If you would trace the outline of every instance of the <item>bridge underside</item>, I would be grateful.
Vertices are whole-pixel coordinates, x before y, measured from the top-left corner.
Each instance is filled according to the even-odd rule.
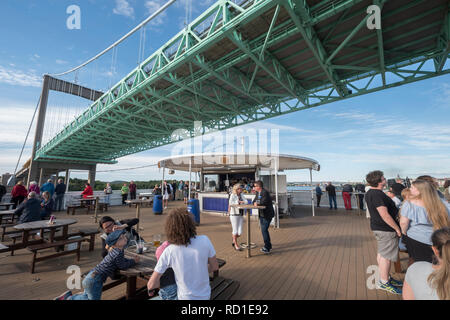
[[[193,121],[202,121],[203,133],[213,130],[220,130],[289,113],[449,73],[446,63],[449,57],[450,40],[449,1],[445,0],[344,0],[334,1],[312,0],[279,0],[231,1],[221,0],[214,5],[95,102],[87,111],[36,152],[36,160],[109,162],[120,157],[178,141],[181,137],[173,132],[178,129],[185,129],[193,136]],[[374,4],[381,8],[381,30],[367,28],[367,8]]]

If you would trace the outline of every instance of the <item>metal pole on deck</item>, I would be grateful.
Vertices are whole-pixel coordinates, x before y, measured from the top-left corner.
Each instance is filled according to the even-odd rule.
[[[313,217],[315,216],[314,201],[313,183],[312,180],[312,168],[308,169],[310,170],[310,174],[311,190],[311,197],[312,203],[311,201],[312,207],[312,211]]]
[[[163,207],[164,205],[164,196],[165,192],[164,187],[165,169],[165,166],[163,166],[163,172],[162,179],[161,190],[163,198]]]
[[[275,183],[276,201],[276,227],[279,228],[279,209],[278,200],[279,202],[278,195],[278,166],[279,168],[278,161],[278,155],[275,159]]]
[[[189,186],[188,193],[189,191],[188,198],[188,202],[191,198],[191,178],[192,162],[192,157],[190,157],[189,168]]]
[[[66,171],[66,175],[65,179],[66,189],[64,199],[64,209],[66,209],[68,201],[68,196],[70,180],[70,169],[67,169]]]

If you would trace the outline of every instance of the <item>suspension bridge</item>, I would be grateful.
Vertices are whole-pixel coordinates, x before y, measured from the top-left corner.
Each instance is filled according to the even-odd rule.
[[[32,157],[17,175],[28,176],[28,181],[37,180],[47,174],[70,169],[90,170],[90,181],[95,180],[95,165],[116,163],[118,158],[178,141],[181,137],[173,133],[180,129],[186,129],[191,136],[195,136],[193,122],[202,121],[202,134],[215,130],[221,130],[403,85],[449,73],[450,27],[449,17],[450,1],[443,0],[219,0],[165,44],[144,60],[133,70],[105,92],[93,89],[60,79],[62,75],[76,72],[110,50],[118,50],[115,44],[86,63],[63,74],[44,76],[38,112]],[[44,144],[42,138],[47,100],[50,90],[78,96],[91,101],[91,105]],[[367,23],[371,16],[367,8],[374,5],[381,9],[381,28],[369,29]]]

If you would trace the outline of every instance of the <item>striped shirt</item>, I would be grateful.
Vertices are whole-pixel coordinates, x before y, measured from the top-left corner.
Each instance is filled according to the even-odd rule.
[[[113,277],[116,270],[124,270],[130,268],[136,264],[135,260],[131,259],[124,258],[124,251],[117,248],[113,248],[103,260],[94,269],[94,273],[102,277],[104,283],[108,277]]]

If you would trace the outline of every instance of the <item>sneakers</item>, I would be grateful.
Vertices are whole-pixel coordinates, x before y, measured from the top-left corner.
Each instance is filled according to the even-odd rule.
[[[259,250],[265,254],[269,254],[271,250],[268,250],[268,249],[264,247]]]
[[[71,291],[67,291],[65,292],[61,295],[53,299],[56,300],[67,300],[68,297],[72,296],[72,292]]]
[[[398,288],[392,285],[390,281],[387,281],[389,282],[385,284],[380,281],[377,284],[377,289],[385,290],[386,291],[390,293],[395,294],[401,295],[402,293],[402,289],[400,288]]]
[[[390,276],[389,277],[389,283],[394,286],[397,287],[401,287],[403,286],[403,282],[395,279]]]

